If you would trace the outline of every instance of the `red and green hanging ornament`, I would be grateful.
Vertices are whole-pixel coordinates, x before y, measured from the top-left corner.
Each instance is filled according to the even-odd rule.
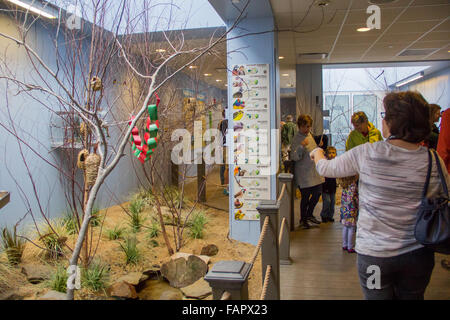
[[[145,131],[144,135],[144,139],[142,140],[139,134],[139,130],[136,126],[132,129],[131,136],[132,149],[135,155],[141,163],[144,163],[150,159],[154,151],[157,146],[157,136],[159,128],[159,123],[157,109],[159,105],[160,101],[159,95],[155,94],[157,100],[156,105],[148,105],[147,109],[149,116],[147,117]],[[133,115],[129,122],[129,126],[135,118]]]

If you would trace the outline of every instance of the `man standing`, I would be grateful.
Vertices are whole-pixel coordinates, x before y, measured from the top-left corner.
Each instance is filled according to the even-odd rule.
[[[226,161],[226,144],[226,138],[228,127],[228,120],[225,115],[225,110],[223,110],[222,113],[222,118],[223,118],[220,122],[218,126],[218,130],[221,132],[223,139],[223,163],[220,168],[220,175],[221,185],[224,186],[227,184],[226,177],[225,177],[227,172],[228,173]],[[229,195],[228,186],[222,190],[225,195]]]
[[[286,122],[281,128],[281,143],[282,161],[286,172],[289,172],[288,168],[290,167],[289,163],[290,159],[289,154],[291,150],[291,147],[292,141],[297,131],[297,126],[294,122],[294,119],[292,115],[288,115],[286,118]]]

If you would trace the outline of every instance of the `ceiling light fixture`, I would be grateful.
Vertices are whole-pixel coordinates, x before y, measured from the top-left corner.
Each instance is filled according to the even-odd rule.
[[[283,77],[288,77],[290,75],[287,73],[282,74]]]
[[[207,77],[211,76],[213,75],[209,73],[205,73],[204,76]]]
[[[360,32],[366,32],[372,30],[370,28],[366,27],[360,27],[362,28],[358,28],[357,31]]]
[[[418,73],[406,78],[395,84],[396,87],[398,88],[424,77],[424,72],[422,71]]]
[[[164,49],[156,49],[155,52],[160,53],[166,52],[166,50]]]
[[[222,82],[222,80],[220,79],[216,79],[216,82]]]
[[[31,5],[18,0],[7,0],[10,2],[16,5],[32,12],[49,19],[56,19],[56,16],[52,15],[49,13],[35,7]]]
[[[283,56],[279,56],[279,60],[282,60],[286,58]]]
[[[197,66],[193,65],[192,65],[188,67],[190,68],[188,69],[194,69],[199,68]]]

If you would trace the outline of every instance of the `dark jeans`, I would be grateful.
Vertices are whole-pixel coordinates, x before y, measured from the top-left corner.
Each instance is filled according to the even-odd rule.
[[[366,300],[423,300],[426,287],[428,286],[434,266],[434,252],[424,248],[422,248],[398,256],[386,258],[382,258],[363,255],[358,254],[357,260],[360,283],[364,296]],[[375,272],[367,269],[371,266],[378,266],[380,271],[379,288],[373,288]]]
[[[301,212],[301,221],[306,221],[307,217],[312,217],[314,209],[318,202],[322,191],[322,184],[316,186],[307,188],[299,188],[301,193],[300,214]]]
[[[224,164],[222,165],[220,165],[220,177],[221,185],[224,185],[225,183],[225,178],[224,174],[226,169],[226,165]]]
[[[323,192],[322,195],[323,206],[322,209],[321,214],[320,214],[322,219],[326,218],[330,219],[333,218],[335,211],[335,193],[327,193]]]

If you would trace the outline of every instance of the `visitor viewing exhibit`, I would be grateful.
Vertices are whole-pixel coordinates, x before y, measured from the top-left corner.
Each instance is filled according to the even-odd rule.
[[[0,300],[113,300],[180,301],[169,308],[156,304],[171,318],[188,319],[257,316],[274,320],[289,300],[450,300],[449,119],[450,91],[450,0],[0,0]],[[235,301],[224,305],[217,300]]]

